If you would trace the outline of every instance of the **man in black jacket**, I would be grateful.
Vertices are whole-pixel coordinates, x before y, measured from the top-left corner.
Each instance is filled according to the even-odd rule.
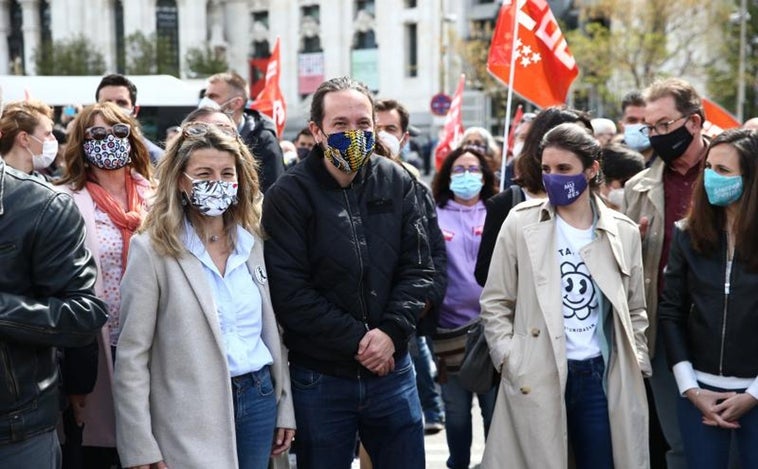
[[[104,305],[93,293],[96,274],[95,262],[84,246],[84,223],[71,198],[67,195],[55,192],[50,186],[9,167],[0,159],[0,364],[0,468],[60,468],[60,450],[55,430],[59,414],[58,369],[55,348],[83,346],[92,342],[107,319]]]
[[[208,79],[208,84],[203,98],[200,103],[200,107],[206,106],[220,109],[229,113],[236,124],[239,134],[257,161],[262,193],[266,191],[285,171],[284,162],[282,152],[278,142],[275,125],[271,119],[257,111],[246,108],[248,97],[247,83],[241,76],[233,72],[215,74]]]
[[[286,173],[264,198],[263,225],[270,237],[265,248],[272,299],[289,351],[293,396],[298,427],[297,448],[298,468],[350,468],[357,431],[376,468],[424,468],[422,415],[407,347],[432,282],[433,270],[427,237],[417,205],[414,184],[407,172],[390,160],[372,155],[374,144],[374,105],[366,86],[344,76],[324,82],[314,94],[309,125],[317,143],[309,157]]]

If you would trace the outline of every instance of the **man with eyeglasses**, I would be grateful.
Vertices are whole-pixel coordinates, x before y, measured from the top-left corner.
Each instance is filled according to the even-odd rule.
[[[667,364],[661,337],[657,337],[657,308],[659,296],[663,286],[663,269],[667,263],[673,223],[685,216],[689,207],[693,186],[701,171],[707,145],[702,133],[704,114],[700,96],[691,84],[675,77],[654,82],[643,93],[645,101],[644,123],[640,131],[649,138],[651,147],[658,156],[651,166],[630,179],[625,186],[625,214],[639,223],[643,242],[643,264],[645,276],[647,308],[650,327],[647,334],[653,369],[653,375],[650,382],[661,427],[670,449],[666,456],[668,469],[686,468],[676,411],[679,394],[674,377]]]
[[[96,100],[98,103],[107,102],[112,102],[124,110],[130,116],[136,119],[140,108],[137,104],[137,89],[135,84],[125,76],[118,74],[111,74],[103,77],[96,90]],[[147,148],[152,165],[156,165],[164,153],[163,149],[148,139],[143,134],[142,137],[143,142]]]
[[[275,126],[272,120],[255,110],[247,109],[248,95],[248,89],[246,81],[238,74],[234,72],[224,72],[209,77],[207,86],[198,107],[210,107],[214,109],[219,109],[229,114],[237,127],[239,134],[259,164],[261,190],[265,193],[268,189],[285,171],[283,154],[279,145]]]

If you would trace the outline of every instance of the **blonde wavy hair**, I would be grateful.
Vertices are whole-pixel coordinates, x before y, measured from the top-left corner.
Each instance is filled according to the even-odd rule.
[[[157,168],[156,177],[159,181],[152,206],[139,231],[147,233],[158,254],[179,258],[187,251],[180,237],[184,230],[184,220],[186,216],[202,239],[207,234],[202,231],[202,224],[198,222],[203,215],[191,206],[186,195],[180,188],[180,181],[194,152],[203,149],[213,149],[229,153],[234,157],[238,183],[237,202],[229,207],[223,215],[225,234],[234,242],[235,227],[239,225],[261,237],[260,223],[262,202],[256,162],[243,142],[237,137],[232,137],[220,131],[213,124],[208,124],[207,132],[201,136],[188,135],[183,129],[178,138],[168,147]]]

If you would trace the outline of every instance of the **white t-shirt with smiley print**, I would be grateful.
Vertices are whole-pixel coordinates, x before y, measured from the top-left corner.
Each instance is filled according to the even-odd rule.
[[[556,235],[557,258],[561,275],[561,293],[562,299],[567,358],[571,360],[584,360],[601,355],[600,341],[598,333],[600,305],[599,292],[584,262],[578,251],[593,240],[593,228],[583,229],[578,229],[565,222],[560,216],[556,216]]]

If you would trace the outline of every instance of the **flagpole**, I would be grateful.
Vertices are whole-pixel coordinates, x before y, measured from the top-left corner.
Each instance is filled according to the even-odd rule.
[[[513,95],[513,86],[515,74],[516,50],[518,27],[518,4],[519,0],[513,0],[515,11],[513,17],[513,41],[511,47],[511,51],[508,87],[508,91],[506,103],[506,111],[504,131],[504,154],[502,155],[500,185],[499,189],[501,192],[504,190],[507,161],[508,139],[510,128],[510,124]],[[503,8],[507,7],[503,4]]]

